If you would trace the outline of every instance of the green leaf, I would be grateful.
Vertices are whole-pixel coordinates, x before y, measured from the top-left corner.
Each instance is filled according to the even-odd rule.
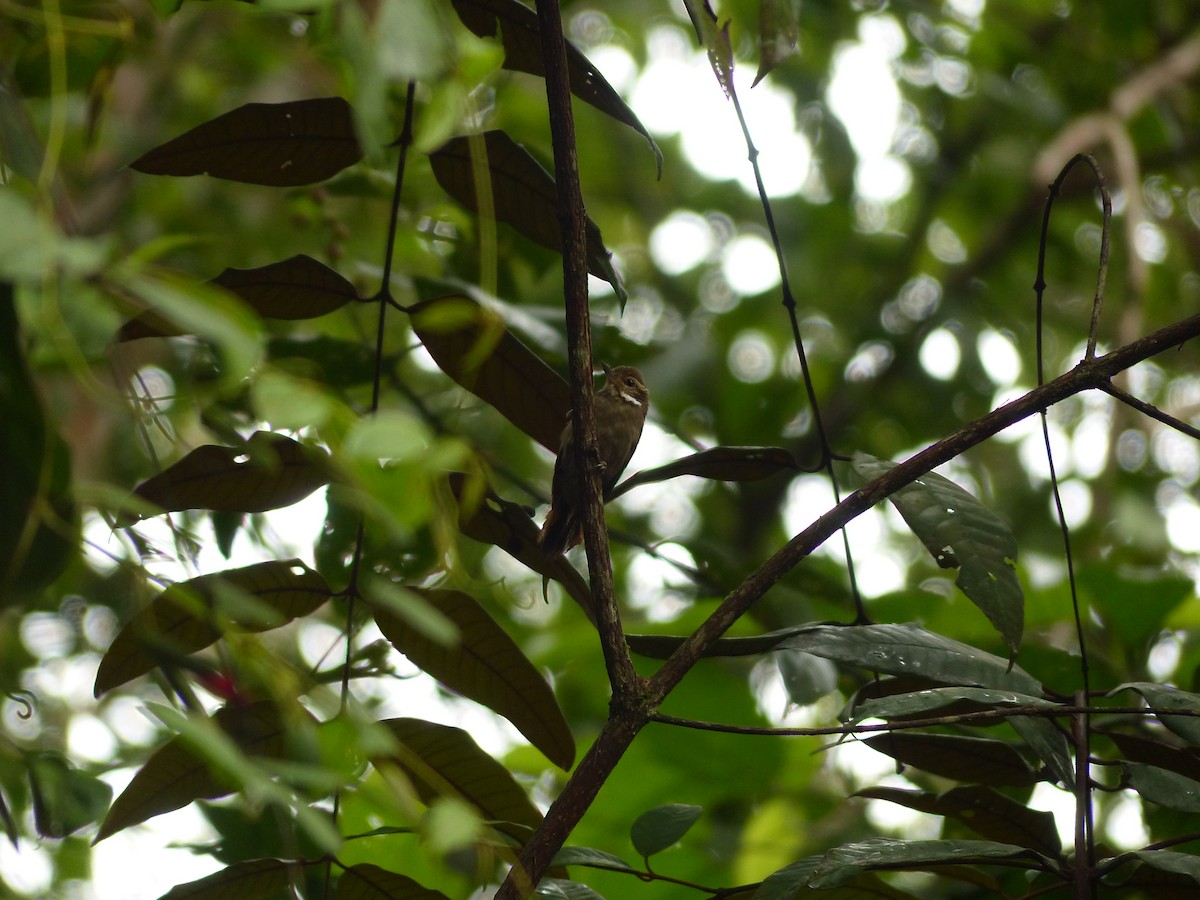
[[[1042,693],[1041,684],[1018,666],[1010,668],[1003,659],[970,646],[933,633],[913,624],[858,626],[809,626],[783,641],[780,646],[803,650],[846,664],[893,675],[914,675],[944,683],[994,688],[1035,695]]]
[[[610,500],[637,486],[687,475],[728,482],[741,482],[758,480],[786,471],[794,471],[799,468],[790,452],[782,448],[764,447],[734,447],[722,446],[708,449],[653,469],[638,471],[616,487]]]
[[[352,107],[340,96],[270,104],[253,102],[221,115],[149,151],[129,165],[147,174],[186,176],[202,174],[240,182],[271,186],[298,186],[322,181],[362,159],[362,152],[355,134]]]
[[[311,866],[325,866],[324,862],[315,862],[274,859],[256,859],[236,863],[206,877],[176,886],[162,896],[159,900],[223,900],[223,898],[236,897],[240,900],[256,900],[277,894],[304,877],[304,870]]]
[[[1200,782],[1158,767],[1134,762],[1122,762],[1121,766],[1129,783],[1142,798],[1158,805],[1184,813],[1200,813]]]
[[[498,823],[496,827],[523,842],[541,823],[543,817],[508,770],[479,747],[466,731],[413,718],[384,719],[381,723],[398,742],[398,749],[387,757],[386,761],[399,766],[407,773],[421,800],[428,805],[439,796],[454,796],[473,804],[483,818]],[[375,764],[377,768],[385,761],[377,757]]]
[[[984,838],[1027,848],[1051,857],[1057,856],[1063,848],[1052,813],[1034,810],[991,788],[980,786],[965,786],[951,789],[942,794],[888,787],[873,787],[857,792],[856,796],[890,802],[926,813],[955,819]]]
[[[198,799],[210,799],[228,794],[236,790],[236,782],[231,772],[218,771],[209,760],[198,754],[191,741],[181,736],[173,739],[153,753],[114,802],[95,837],[97,842],[129,826],[138,824],[154,816],[180,808]],[[274,703],[263,701],[244,706],[229,706],[217,711],[210,722],[232,740],[240,753],[255,756],[279,757],[283,754],[287,726]]]
[[[1031,860],[1026,868],[1037,869],[1040,856],[1032,851],[1010,844],[988,841],[952,840],[909,841],[897,839],[870,839],[861,842],[846,844],[828,851],[814,869],[808,885],[814,888],[832,888],[852,882],[863,870],[874,869],[894,870],[932,867],[968,863],[980,864],[992,859],[1016,860],[1024,858]]]
[[[1140,694],[1151,707],[1165,712],[1156,712],[1157,718],[1170,730],[1193,746],[1200,747],[1200,716],[1171,715],[1165,711],[1175,710],[1200,714],[1200,694],[1183,691],[1168,685],[1144,682],[1132,682],[1120,685],[1109,692],[1108,697],[1124,690],[1133,690]]]
[[[957,585],[974,604],[981,609],[1000,633],[1014,658],[1020,646],[1024,617],[1024,597],[1014,564],[1017,554],[1017,543],[1009,527],[968,492],[936,473],[927,473],[895,493],[889,498],[940,567],[960,567]],[[896,465],[859,452],[855,454],[852,464],[854,471],[866,481],[878,478]]]
[[[890,732],[862,738],[862,743],[902,763],[945,778],[972,783],[999,786],[1021,786],[1036,783],[1041,777],[1014,747],[1002,741],[976,737],[931,733]]]
[[[504,68],[545,77],[545,66],[536,11],[515,0],[452,0],[455,9],[463,23],[476,35],[487,38],[494,37],[499,30],[505,53]],[[570,91],[580,99],[635,130],[647,140],[654,155],[659,179],[662,175],[663,159],[661,150],[630,108],[604,78],[602,74],[575,45],[568,41],[566,47]]]
[[[413,629],[391,611],[376,604],[371,606],[377,623],[385,637],[412,662],[447,687],[491,709],[508,719],[526,738],[555,764],[566,770],[573,764],[575,753],[574,739],[549,685],[512,639],[474,598],[458,590],[417,590],[458,628],[462,639],[457,645],[447,646],[432,640]]]
[[[577,865],[632,873],[637,871],[622,859],[607,852],[587,847],[573,846],[564,846],[558,851],[552,862],[552,866],[566,866]]]
[[[1072,748],[1065,734],[1049,719],[1041,717],[1014,716],[1008,719],[1009,723],[1026,743],[1046,765],[1056,780],[1060,782],[1064,788],[1071,789],[1074,784],[1074,765]]]
[[[462,294],[441,297],[420,303],[411,310],[413,328],[441,369],[457,383],[489,404],[522,431],[556,454],[571,405],[568,383],[510,332],[499,315]]]
[[[859,721],[868,718],[900,719],[923,713],[929,713],[963,701],[978,705],[981,709],[1001,707],[1026,707],[1049,708],[1059,705],[1051,701],[1018,692],[959,686],[950,686],[870,699],[855,705],[852,711],[852,721]]]
[[[562,253],[562,240],[558,217],[557,189],[553,176],[521,145],[516,143],[503,131],[493,130],[477,136],[454,138],[429,155],[436,179],[448,194],[471,211],[479,213],[479,196],[485,186],[476,184],[475,167],[478,156],[489,174],[492,212],[497,220],[509,224],[525,237],[544,247]],[[627,296],[622,281],[614,267],[598,226],[589,218],[586,224],[588,270],[591,274],[608,282],[623,304]]]
[[[799,20],[801,0],[760,0],[760,18],[758,38],[760,59],[758,69],[752,86],[757,84],[768,74],[784,61],[797,54],[800,32]]]
[[[585,884],[564,879],[542,878],[533,896],[550,900],[605,900],[602,896]]]
[[[757,655],[777,650],[793,637],[820,626],[797,626],[752,636],[724,637],[714,641],[704,655],[708,657],[728,657]],[[666,659],[685,641],[684,637],[668,635],[645,635],[629,634],[625,636],[632,651],[649,658]]]
[[[635,850],[643,857],[648,857],[667,849],[679,841],[699,818],[703,811],[701,806],[674,803],[653,808],[641,814],[632,825],[630,835]]]
[[[133,495],[165,512],[193,509],[242,512],[262,512],[292,505],[330,482],[328,455],[323,451],[281,435],[258,430],[241,446],[228,447],[208,445],[197,448],[159,474],[138,485]],[[153,513],[142,511],[137,513],[126,513],[117,523],[123,527]]]
[[[108,807],[113,788],[96,777],[80,770],[60,756],[44,753],[31,758],[28,763],[28,775],[36,829],[41,836],[51,838],[62,838],[98,820]]]
[[[449,648],[457,645],[461,637],[458,626],[420,593],[378,578],[371,578],[365,582],[364,595],[373,605],[386,610],[421,636],[436,644]]]
[[[1141,735],[1133,735],[1102,729],[1096,730],[1113,741],[1122,757],[1129,760],[1163,768],[1200,782],[1200,758],[1188,750],[1162,740]]]
[[[175,584],[162,592],[125,624],[99,662],[94,690],[96,697],[165,663],[173,663],[220,640],[227,628],[259,633],[312,613],[332,594],[324,578],[298,559],[263,563],[203,576]]]
[[[774,654],[789,700],[793,703],[802,706],[812,704],[837,688],[838,673],[833,663],[826,659],[803,651],[791,650],[782,650]]]
[[[66,445],[49,423],[25,361],[12,284],[0,281],[0,411],[0,471],[4,472],[5,487],[0,493],[0,608],[15,604],[43,589],[60,575],[76,550],[77,515],[71,495],[70,457]]]
[[[423,886],[412,879],[371,864],[362,863],[348,867],[337,880],[337,900],[449,900],[443,893]]]
[[[1163,850],[1143,850],[1134,851],[1132,855],[1142,862],[1158,870],[1186,876],[1196,882],[1200,882],[1200,856],[1175,851]]]

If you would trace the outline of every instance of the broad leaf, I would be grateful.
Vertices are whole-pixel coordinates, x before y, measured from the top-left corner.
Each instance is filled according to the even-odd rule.
[[[356,137],[351,106],[339,96],[273,104],[251,103],[225,113],[153,149],[132,163],[133,169],[150,174],[185,176],[204,174],[240,182],[272,186],[298,186],[322,181],[362,159],[362,151]]]
[[[549,556],[543,552],[537,541],[539,530],[523,506],[500,498],[489,489],[479,500],[469,499],[466,479],[453,473],[450,477],[451,488],[459,504],[459,528],[463,534],[475,540],[497,546],[535,572],[560,583],[593,623],[595,618],[590,588],[576,569],[561,555]]]
[[[622,859],[607,852],[587,847],[573,846],[564,846],[558,852],[552,861],[552,866],[566,866],[577,865],[632,873],[637,871]]]
[[[539,883],[534,893],[534,897],[546,900],[606,900],[601,895],[585,884],[564,879],[550,878],[543,878]]]
[[[0,409],[4,418],[0,430],[0,461],[5,483],[0,493],[0,609],[44,588],[64,570],[74,547],[77,515],[70,494],[70,460],[67,447],[54,428],[49,426],[26,363],[21,332],[16,315],[13,285],[0,281]]]
[[[648,857],[667,849],[679,841],[695,823],[704,810],[700,806],[676,803],[663,805],[649,810],[641,814],[632,825],[630,835],[635,850],[643,857]]]
[[[50,838],[63,838],[97,821],[108,807],[113,788],[95,776],[76,768],[62,757],[50,754],[40,754],[29,759],[28,774],[35,826],[39,835]]]
[[[565,770],[573,764],[575,753],[574,741],[562,712],[549,685],[512,639],[476,601],[465,593],[449,590],[421,590],[422,594],[441,612],[458,626],[462,638],[457,645],[448,647],[430,639],[409,627],[392,612],[373,604],[372,609],[379,628],[392,644],[412,662],[447,687],[503,715],[536,747],[553,762]]]
[[[426,887],[408,877],[371,864],[361,863],[347,868],[338,879],[337,900],[449,900],[443,893]]]
[[[1113,741],[1122,757],[1131,761],[1147,764],[1171,771],[1193,780],[1200,781],[1200,757],[1182,748],[1162,740],[1141,735],[1134,735],[1100,729],[1096,729]]]
[[[758,655],[778,649],[792,638],[807,631],[821,626],[799,626],[752,636],[719,638],[712,643],[704,655],[708,657],[726,657]],[[634,652],[652,659],[666,659],[685,641],[684,637],[668,635],[648,635],[626,634],[627,643]]]
[[[951,789],[942,794],[888,787],[872,787],[858,792],[856,796],[890,802],[929,814],[953,818],[986,839],[1025,847],[1051,857],[1058,855],[1063,848],[1052,813],[1032,809],[988,787],[965,786]]]
[[[948,840],[911,841],[898,839],[871,839],[844,845],[828,851],[814,869],[808,884],[814,888],[829,888],[847,884],[855,879],[862,871],[870,869],[927,869],[932,867],[970,863],[985,863],[990,859],[1029,859],[1028,868],[1037,870],[1040,856],[1032,851],[1015,845],[990,841]]]
[[[498,31],[505,51],[504,68],[544,77],[545,67],[536,12],[517,0],[452,0],[455,9],[463,23],[479,37],[495,37]],[[659,177],[662,173],[663,157],[660,149],[633,112],[597,69],[575,45],[568,41],[566,48],[570,90],[574,95],[613,118],[633,128],[647,140],[654,155]]]
[[[921,713],[929,713],[963,701],[968,701],[982,709],[998,707],[1027,707],[1050,708],[1058,705],[1051,701],[1017,692],[958,686],[928,689],[867,700],[854,706],[851,720],[858,721],[868,718],[902,719]]]
[[[198,799],[210,799],[228,794],[236,789],[231,779],[218,774],[211,763],[197,754],[185,737],[176,737],[152,754],[112,805],[95,838],[97,842],[129,826],[138,824],[154,816],[180,808]],[[252,756],[281,757],[288,728],[274,703],[263,701],[244,706],[228,706],[217,711],[210,721],[232,739],[242,753]]]
[[[782,650],[775,653],[774,657],[790,702],[800,706],[812,704],[837,688],[838,673],[834,664],[829,660],[803,651],[791,650]]]
[[[828,889],[817,891],[808,887],[808,880],[823,857],[816,855],[799,860],[769,875],[752,895],[753,900],[795,900],[799,898],[811,898],[815,900],[893,900],[916,900],[914,895],[900,890],[869,874],[859,876],[853,886]]]
[[[235,294],[263,317],[286,320],[298,320],[321,317],[359,298],[352,284],[336,271],[308,256],[300,254],[279,262],[252,269],[227,268],[211,281]]]
[[[522,431],[556,454],[571,405],[568,383],[511,333],[498,315],[464,295],[451,295],[420,303],[412,309],[412,327],[442,370],[459,384],[489,404]]]
[[[1134,762],[1122,762],[1122,768],[1130,785],[1144,799],[1161,806],[1185,813],[1200,813],[1200,782],[1158,767]]]
[[[268,562],[199,577],[170,586],[128,621],[100,660],[94,690],[96,697],[165,663],[174,663],[222,638],[227,624],[241,631],[261,632],[310,614],[330,597],[330,588],[323,577],[298,559]]]
[[[1185,876],[1196,882],[1200,882],[1200,856],[1176,851],[1164,850],[1143,850],[1133,851],[1132,855],[1145,864],[1161,871]]]
[[[1008,720],[1010,725],[1047,766],[1049,771],[1064,788],[1071,789],[1074,784],[1074,760],[1072,747],[1066,736],[1049,717],[1015,716]]]
[[[175,886],[159,900],[221,900],[235,896],[240,900],[256,900],[277,895],[299,880],[302,884],[305,867],[326,863],[264,858],[235,863],[215,873],[200,879]]]
[[[787,59],[797,54],[800,33],[799,20],[801,0],[760,0],[760,19],[758,39],[760,59],[753,85],[757,85],[765,76]]]
[[[496,822],[499,829],[523,841],[541,822],[542,816],[508,770],[479,747],[467,732],[460,729],[411,718],[397,718],[380,722],[397,740],[400,749],[387,759],[406,771],[423,802],[427,804],[439,796],[456,796],[474,805],[483,818]],[[519,827],[505,827],[508,822]]]
[[[719,23],[707,0],[684,0],[684,5],[694,27],[699,43],[706,50],[713,72],[727,97],[732,97],[735,91],[733,81],[734,59],[729,32],[729,20]]]
[[[522,145],[515,143],[504,131],[492,130],[479,136],[454,138],[430,155],[433,171],[441,187],[461,204],[474,212],[479,212],[479,194],[483,186],[475,183],[475,167],[478,154],[486,154],[480,161],[489,173],[492,211],[496,219],[510,225],[525,237],[544,247],[562,253],[562,240],[558,217],[557,188],[553,177]],[[592,274],[610,283],[623,304],[626,297],[624,286],[612,263],[598,226],[589,218],[586,225],[588,271]]]
[[[862,742],[902,763],[942,777],[970,783],[1000,786],[1021,786],[1036,783],[1041,777],[1015,748],[1002,741],[975,737],[930,733],[892,732],[863,737]]]
[[[1001,658],[910,624],[858,626],[811,626],[786,639],[781,646],[804,650],[840,663],[894,675],[915,675],[943,683],[995,688],[1035,695],[1042,693],[1041,684],[1018,666],[1009,667]]]
[[[1024,598],[1014,564],[1017,554],[1017,544],[1010,528],[968,492],[936,473],[927,473],[895,493],[889,498],[940,567],[961,569],[956,584],[972,602],[981,609],[1000,633],[1014,659],[1019,647],[1024,623]],[[855,454],[852,465],[858,475],[868,481],[884,474],[896,465],[859,452]]]
[[[1150,707],[1164,712],[1156,712],[1157,718],[1170,730],[1193,746],[1200,747],[1200,694],[1183,691],[1167,685],[1144,682],[1124,683],[1109,692],[1109,697],[1123,690],[1134,690],[1142,696]],[[1169,715],[1169,710],[1178,710],[1193,715]]]
[[[691,475],[718,481],[739,482],[758,480],[786,471],[794,471],[799,468],[790,452],[782,448],[764,447],[731,447],[721,446],[702,451],[653,469],[638,471],[616,487],[610,498],[614,498],[639,485],[663,481],[680,476]]]
[[[314,447],[309,447],[285,436],[258,431],[240,446],[228,447],[208,445],[197,448],[162,472],[139,485],[134,492],[134,496],[165,512],[193,509],[242,512],[262,512],[289,506],[330,482],[326,453]],[[127,514],[117,524],[128,525],[152,513],[143,511],[139,514]]]

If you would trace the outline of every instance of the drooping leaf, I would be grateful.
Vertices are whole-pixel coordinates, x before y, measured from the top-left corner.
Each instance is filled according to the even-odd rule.
[[[774,657],[790,702],[800,706],[811,704],[832,692],[837,687],[838,673],[833,663],[827,659],[803,651],[791,650],[782,650],[775,653]]]
[[[734,58],[729,33],[729,20],[720,23],[707,0],[684,0],[684,4],[696,32],[699,43],[706,51],[713,71],[727,98],[734,95],[733,73],[734,69]]]
[[[321,317],[359,298],[352,284],[335,270],[306,255],[299,254],[282,261],[253,269],[228,268],[213,279],[214,283],[235,294],[264,317],[285,320],[298,320]]]
[[[1143,799],[1167,808],[1186,813],[1200,813],[1200,782],[1158,767],[1134,762],[1122,762],[1121,766],[1130,785]]]
[[[298,559],[274,561],[202,576],[168,587],[125,624],[100,661],[94,689],[96,697],[166,662],[174,662],[208,646],[222,637],[226,623],[240,631],[261,632],[310,614],[329,598],[331,591],[324,578]],[[238,595],[255,600],[255,608],[236,602]],[[219,602],[232,591],[235,602]]]
[[[872,735],[861,740],[870,747],[905,764],[939,776],[969,783],[999,786],[1018,786],[1036,783],[1041,777],[1015,748],[1002,741],[976,737],[930,733],[893,732]]]
[[[921,869],[967,863],[986,863],[989,859],[1028,860],[1028,868],[1037,869],[1041,860],[1039,854],[1019,846],[991,841],[951,840],[914,841],[888,838],[878,838],[839,846],[827,852],[814,869],[808,884],[814,888],[829,888],[847,884],[855,879],[861,871],[872,869]]]
[[[254,433],[243,445],[231,447],[207,445],[195,449],[162,472],[139,485],[133,493],[136,497],[167,512],[189,509],[247,512],[262,512],[289,506],[330,482],[326,453],[314,447],[308,447],[286,436],[260,431]],[[128,514],[118,521],[120,525],[128,525],[145,516]]]
[[[890,499],[906,522],[940,566],[961,569],[956,584],[973,603],[981,609],[1000,633],[1014,658],[1019,648],[1024,622],[1024,597],[1015,568],[1017,545],[1010,528],[968,492],[936,473],[927,473],[892,495]],[[895,465],[860,452],[855,454],[852,465],[858,475],[868,481],[889,471]]]
[[[1200,856],[1192,854],[1168,850],[1134,850],[1132,855],[1142,862],[1160,871],[1185,876],[1195,882],[1200,882]]]
[[[695,805],[672,803],[653,808],[639,815],[631,827],[630,837],[636,851],[643,857],[648,857],[667,849],[679,841],[695,823],[703,812],[703,808]]]
[[[375,619],[385,637],[412,662],[447,687],[491,709],[508,719],[527,739],[553,762],[565,770],[571,768],[575,753],[574,740],[551,688],[509,635],[473,598],[462,592],[450,590],[420,590],[422,594],[460,629],[461,639],[457,645],[448,647],[434,641],[410,628],[392,612],[372,604]]]
[[[1049,771],[1064,787],[1069,788],[1074,784],[1074,761],[1072,747],[1065,734],[1049,718],[1029,716],[1014,716],[1008,720],[1010,725],[1047,766]]]
[[[1123,684],[1109,692],[1109,696],[1124,690],[1134,690],[1142,696],[1150,707],[1164,712],[1156,712],[1157,718],[1170,730],[1193,746],[1200,747],[1200,715],[1170,715],[1168,711],[1173,710],[1200,714],[1200,694],[1180,690],[1168,685],[1146,682],[1132,682]]]
[[[337,900],[449,900],[442,892],[427,888],[410,878],[368,863],[360,863],[347,868],[338,879]]]
[[[397,739],[399,751],[387,759],[400,766],[408,774],[422,801],[428,804],[440,796],[454,796],[473,804],[484,819],[498,822],[499,829],[522,841],[541,823],[543,817],[507,769],[480,748],[467,732],[460,729],[411,718],[386,719],[380,723]],[[516,828],[506,827],[505,823],[512,823]]]
[[[196,753],[183,737],[176,737],[153,753],[112,805],[97,834],[96,842],[132,825],[138,824],[154,816],[180,808],[198,799],[210,799],[231,793],[236,788],[231,780],[220,775],[209,762]],[[274,703],[266,700],[242,706],[228,706],[216,711],[211,722],[235,742],[242,753],[253,756],[280,757],[285,746],[286,724]]]
[[[1155,766],[1171,771],[1196,781],[1200,781],[1200,757],[1181,747],[1168,743],[1163,740],[1142,735],[1134,735],[1102,729],[1096,729],[1113,741],[1123,759]]]
[[[553,866],[567,866],[576,865],[627,872],[631,873],[637,871],[621,858],[607,852],[587,847],[575,846],[564,846],[556,854],[552,863]]]
[[[1062,848],[1053,813],[1032,809],[993,789],[981,786],[965,786],[953,788],[939,795],[930,792],[878,786],[859,791],[855,796],[892,802],[914,810],[955,819],[984,838],[1027,848],[1051,857],[1057,856]]]
[[[797,626],[752,636],[724,637],[713,642],[705,653],[705,657],[731,657],[763,654],[778,649],[793,637],[806,631],[820,626]],[[631,649],[640,655],[655,659],[666,659],[685,641],[684,637],[669,635],[649,635],[627,634],[626,640]]]
[[[859,875],[852,886],[832,888],[818,891],[808,887],[808,879],[823,857],[816,855],[798,860],[769,875],[752,895],[753,900],[796,900],[800,898],[811,898],[815,900],[903,900],[916,900],[915,895],[898,889],[869,874]]]
[[[1006,662],[1000,658],[967,645],[933,633],[913,624],[850,626],[814,626],[802,629],[780,645],[803,650],[846,664],[893,675],[917,675],[938,682],[1000,689],[1035,695],[1043,692],[1040,683],[1016,665],[1010,671]]]
[[[442,370],[460,385],[485,401],[526,434],[556,454],[571,404],[568,383],[511,333],[499,316],[465,295],[451,295],[419,303],[412,311],[412,327]]]
[[[966,700],[982,709],[992,707],[1027,707],[1050,708],[1057,705],[1052,701],[1017,692],[959,686],[933,688],[867,700],[854,706],[852,713],[854,722],[869,718],[901,719],[922,713],[929,713]]]
[[[298,186],[322,181],[362,159],[350,105],[339,96],[278,103],[250,103],[219,116],[151,150],[131,164],[134,169],[149,174],[184,176],[205,174],[234,181],[271,186]]]
[[[434,173],[442,188],[461,204],[474,212],[479,212],[479,195],[483,187],[475,182],[476,154],[486,154],[486,168],[490,177],[491,207],[496,219],[510,225],[525,237],[544,247],[562,253],[562,241],[557,209],[557,187],[551,174],[521,145],[500,130],[492,130],[476,137],[456,137],[429,155]],[[627,296],[622,281],[614,267],[598,226],[589,218],[586,224],[588,270],[591,274],[608,282],[623,304]]]
[[[453,0],[453,5],[463,23],[478,36],[487,38],[496,36],[498,29],[505,52],[504,68],[545,77],[545,67],[536,12],[517,0]],[[569,81],[571,92],[585,102],[634,129],[646,139],[655,157],[658,176],[662,174],[663,158],[661,150],[633,112],[597,69],[575,45],[568,41],[566,49]]]
[[[43,753],[30,758],[27,771],[36,830],[42,837],[63,838],[98,820],[107,808],[112,795],[112,788],[95,776],[76,768],[63,757],[47,753]]]
[[[539,883],[534,893],[534,897],[546,900],[605,900],[605,898],[587,885],[565,879],[551,878],[543,878]]]
[[[691,475],[713,480],[739,482],[758,480],[786,471],[796,471],[798,467],[792,454],[785,449],[769,447],[734,447],[722,446],[704,450],[656,468],[637,472],[618,485],[610,497],[614,498],[639,485],[663,481],[680,476]]]
[[[800,0],[760,0],[760,18],[758,40],[760,59],[753,85],[757,85],[762,79],[784,61],[798,53],[800,30],[799,26]]]
[[[0,493],[0,609],[44,588],[64,570],[75,546],[76,514],[70,491],[70,460],[67,447],[46,418],[25,361],[12,284],[0,281],[0,411],[0,469],[4,474],[4,486]]]
[[[235,863],[211,875],[174,887],[159,900],[221,900],[235,896],[241,900],[256,900],[274,895],[286,890],[296,879],[303,879],[305,867],[326,864],[322,862],[315,862],[262,858]]]
[[[450,478],[451,489],[459,503],[459,527],[463,534],[473,539],[499,547],[535,572],[559,582],[585,613],[590,621],[596,622],[590,589],[577,570],[561,555],[551,557],[543,552],[537,542],[538,528],[524,508],[518,504],[502,499],[489,490],[476,501],[468,497],[465,478],[452,474]]]

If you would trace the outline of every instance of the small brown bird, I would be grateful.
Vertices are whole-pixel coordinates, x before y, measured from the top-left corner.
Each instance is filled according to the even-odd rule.
[[[599,457],[601,462],[602,496],[607,500],[628,463],[639,441],[648,411],[649,395],[641,373],[635,367],[621,366],[612,369],[605,365],[606,385],[593,397]],[[575,455],[571,448],[573,430],[569,420],[562,435],[553,476],[551,507],[539,536],[539,544],[548,555],[557,556],[582,542],[582,501],[579,497]]]

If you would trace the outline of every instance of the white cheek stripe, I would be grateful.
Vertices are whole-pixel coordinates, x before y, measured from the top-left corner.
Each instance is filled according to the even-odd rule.
[[[619,396],[627,402],[635,406],[639,407],[643,404],[633,396],[622,391],[619,391]]]

